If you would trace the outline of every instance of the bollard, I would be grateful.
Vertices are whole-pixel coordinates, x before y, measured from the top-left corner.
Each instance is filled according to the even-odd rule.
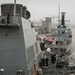
[[[16,74],[17,75],[24,75],[23,70],[18,70]]]
[[[0,75],[3,75],[4,69],[0,69]]]
[[[42,70],[43,69],[39,68],[37,70],[37,75],[42,75]]]

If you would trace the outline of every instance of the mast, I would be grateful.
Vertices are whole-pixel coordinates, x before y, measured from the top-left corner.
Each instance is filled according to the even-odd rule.
[[[58,10],[58,25],[60,25],[60,5],[59,3]]]
[[[16,0],[14,0],[14,23],[16,23]]]

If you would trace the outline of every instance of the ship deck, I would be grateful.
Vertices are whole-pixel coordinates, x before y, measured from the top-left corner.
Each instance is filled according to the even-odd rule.
[[[62,45],[58,44],[60,45],[54,44],[55,45],[51,44],[52,45],[48,44],[45,44],[45,47],[48,48],[70,48],[68,47],[72,44],[67,44],[69,45],[66,44]]]
[[[58,68],[56,67],[56,63],[54,64],[51,63],[51,58],[50,58],[50,54],[47,54],[47,56],[49,60],[48,68],[42,68],[42,71],[43,71],[43,75],[65,75],[66,71],[69,71],[67,69],[65,69],[65,67],[62,68]],[[57,62],[57,61],[56,61]]]
[[[45,44],[45,48],[64,48],[68,50],[66,51],[69,51],[71,47],[71,43],[67,45],[66,44],[62,45],[55,45],[57,44],[53,45],[52,43],[52,45],[48,44]]]

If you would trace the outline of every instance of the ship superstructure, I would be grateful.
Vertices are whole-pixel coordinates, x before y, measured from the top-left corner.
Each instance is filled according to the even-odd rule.
[[[34,63],[36,67],[37,70],[38,66],[38,63],[41,57],[41,53],[39,43],[36,38],[36,33],[34,28],[32,28],[31,23],[28,19],[30,18],[30,13],[27,9],[26,6],[21,5],[23,4],[16,4],[16,11],[14,16],[14,4],[9,3],[7,4],[1,4],[1,9],[0,24],[0,70],[1,74],[6,75],[17,75],[15,74],[19,75],[17,74],[24,75],[33,75],[34,71]]]
[[[71,28],[70,28],[64,25],[66,24],[63,22],[65,22],[64,18],[65,16],[63,12],[62,15],[61,25],[58,25],[54,32],[52,32],[51,37],[53,37],[54,43],[53,41],[50,45],[49,41],[46,45],[46,47],[50,47],[52,50],[53,51],[57,53],[59,53],[58,48],[60,49],[60,53],[69,53],[71,49],[72,37],[72,35]],[[54,49],[55,49],[55,50],[54,51]]]
[[[54,54],[56,58],[54,65],[56,65],[54,67],[54,71],[51,70],[49,71],[54,73],[50,75],[66,75],[66,73],[68,70],[69,60],[68,56],[71,54],[71,50],[72,38],[72,34],[71,29],[66,26],[65,23],[65,14],[63,11],[61,18],[61,24],[57,26],[57,27],[54,32],[53,31],[50,37],[49,36],[49,41],[48,39],[46,45],[45,43],[45,48],[50,48],[53,55]],[[49,67],[50,69],[52,65],[53,68],[52,63],[51,66]]]

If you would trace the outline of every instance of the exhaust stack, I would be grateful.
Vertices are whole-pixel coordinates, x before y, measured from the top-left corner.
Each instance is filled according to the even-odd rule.
[[[65,26],[65,12],[60,13],[62,14],[61,17],[61,25]]]

